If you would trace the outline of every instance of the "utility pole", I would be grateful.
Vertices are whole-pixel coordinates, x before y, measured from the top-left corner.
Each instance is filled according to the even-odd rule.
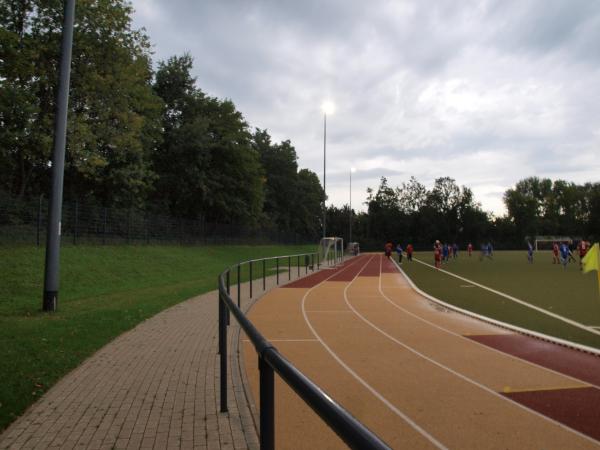
[[[63,191],[64,167],[70,75],[74,22],[75,0],[65,0],[59,77],[59,81],[55,121],[54,143],[52,159],[52,178],[51,193],[49,199],[44,285],[43,300],[43,311],[56,311],[57,307],[59,284],[60,241]]]

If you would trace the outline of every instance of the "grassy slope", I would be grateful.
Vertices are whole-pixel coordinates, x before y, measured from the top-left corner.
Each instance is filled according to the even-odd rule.
[[[202,247],[88,246],[68,247],[62,248],[61,263],[61,283],[58,312],[51,314],[41,313],[43,284],[44,250],[33,247],[0,247],[0,381],[0,430],[4,428],[62,376],[82,362],[85,358],[120,334],[160,311],[190,297],[215,289],[217,275],[226,267],[239,261],[258,257],[291,254],[314,251],[314,246],[296,247],[270,246]]]
[[[540,252],[536,254],[534,265],[529,265],[526,260],[526,252],[496,252],[493,261],[487,260],[480,262],[477,253],[468,259],[464,251],[457,260],[444,265],[443,269],[464,277],[560,315],[587,325],[600,325],[600,298],[598,291],[597,279],[594,274],[582,275],[577,263],[570,263],[565,271],[561,266],[553,265],[550,252]],[[460,287],[468,283],[417,263],[402,265],[405,271],[417,285],[426,292],[438,298],[460,307],[519,326],[587,345],[600,348],[600,337],[540,313],[485,290],[476,287],[468,288]],[[425,262],[432,263],[433,255],[423,253],[416,256]]]

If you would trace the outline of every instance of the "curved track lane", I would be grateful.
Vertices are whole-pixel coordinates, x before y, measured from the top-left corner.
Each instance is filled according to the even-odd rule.
[[[600,391],[593,373],[600,373],[600,358],[589,356],[579,373],[556,364],[546,364],[544,359],[523,355],[506,343],[523,337],[433,305],[414,291],[392,263],[379,255],[362,255],[333,270],[326,270],[270,292],[252,308],[249,317],[281,352],[353,414],[395,448],[600,448]],[[344,448],[341,442],[280,380],[276,386],[276,448]],[[246,366],[254,395],[258,399],[256,357],[247,341],[245,347]],[[567,358],[562,347],[556,346],[556,359]]]

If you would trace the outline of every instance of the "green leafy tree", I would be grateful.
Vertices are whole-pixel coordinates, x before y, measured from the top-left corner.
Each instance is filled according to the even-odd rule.
[[[258,153],[252,144],[252,137],[242,115],[231,101],[209,97],[196,87],[196,81],[190,74],[193,64],[191,56],[187,54],[180,57],[173,57],[159,64],[154,90],[165,102],[162,117],[164,133],[163,142],[153,155],[154,170],[159,175],[154,198],[176,216],[190,218],[202,218],[214,222],[256,224],[261,220],[264,197],[264,176]]]
[[[322,235],[322,206],[324,199],[324,192],[317,175],[308,169],[301,169],[297,175],[297,194],[293,198],[294,209],[293,222],[293,230],[303,236],[316,238]]]
[[[277,225],[280,230],[285,231],[293,230],[294,218],[297,206],[293,200],[298,194],[297,186],[298,182],[298,175],[297,154],[289,139],[278,144],[273,144],[266,130],[257,129],[253,136],[254,146],[260,156],[260,160],[265,172],[266,177],[264,211],[271,221]]]
[[[150,44],[144,32],[132,28],[132,7],[126,0],[82,0],[77,3],[74,35],[65,177],[65,196],[72,197],[91,196],[107,204],[142,204],[154,180],[147,157],[160,139],[159,119],[160,101],[151,90]],[[63,11],[63,2],[35,0],[11,2],[0,1],[2,65],[0,69],[0,137],[2,160],[7,161],[4,188],[19,196],[46,190],[52,142]]]

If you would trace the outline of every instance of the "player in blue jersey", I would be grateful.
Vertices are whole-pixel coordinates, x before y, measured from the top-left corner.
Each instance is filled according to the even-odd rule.
[[[569,255],[570,251],[568,246],[564,241],[560,246],[560,261],[562,264],[564,269],[566,269],[567,264],[569,260]]]
[[[528,254],[527,258],[529,263],[532,264],[533,262],[533,250],[534,252],[533,246],[530,241],[527,242],[528,246]]]

